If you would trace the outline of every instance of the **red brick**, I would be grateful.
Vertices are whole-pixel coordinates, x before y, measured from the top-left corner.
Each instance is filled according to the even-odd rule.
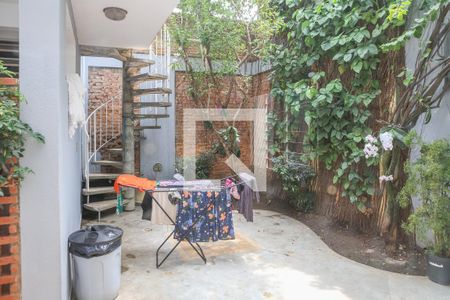
[[[4,265],[17,263],[21,260],[20,259],[18,255],[11,255],[13,256],[1,257],[0,258],[0,265]]]
[[[0,197],[0,204],[13,204],[18,202],[18,197],[16,196],[9,196],[7,197]]]
[[[19,237],[16,235],[8,235],[10,236],[6,236],[0,237],[0,245],[3,245],[17,243],[19,241]]]

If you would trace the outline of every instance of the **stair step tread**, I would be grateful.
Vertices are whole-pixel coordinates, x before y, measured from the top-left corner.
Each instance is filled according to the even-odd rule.
[[[98,165],[111,166],[115,167],[119,167],[119,168],[123,167],[123,162],[117,161],[101,160],[97,160],[99,161],[94,161],[91,163]]]
[[[106,194],[115,193],[114,188],[115,187],[109,186],[105,187],[91,187],[88,189],[83,189],[83,195],[87,196],[89,195],[93,195]]]
[[[171,107],[172,105],[172,103],[167,101],[163,101],[159,102],[137,102],[133,103],[133,105],[135,108],[150,107]]]
[[[134,129],[138,131],[150,129],[161,129],[161,126],[138,126]]]
[[[88,203],[84,204],[84,208],[91,211],[98,212],[104,211],[115,207],[117,206],[117,199],[112,199],[110,200],[106,200]],[[129,200],[125,200],[123,201],[124,205],[125,205],[129,203]]]
[[[146,59],[134,58],[130,58],[125,64],[126,67],[131,68],[141,68],[149,66],[155,64],[155,62],[154,60]]]
[[[109,179],[114,179],[121,175],[120,174],[108,173],[92,173],[88,175],[90,180]]]
[[[171,94],[172,92],[172,90],[168,88],[148,88],[146,89],[134,89],[132,93],[133,93],[133,96],[140,96],[154,94]]]
[[[168,77],[166,75],[154,73],[146,73],[138,75],[128,78],[127,81],[136,83],[137,82],[149,81],[154,80],[166,80]]]
[[[116,153],[117,155],[117,153],[121,154],[123,151],[123,149],[121,148],[112,148],[107,150],[111,153]]]
[[[134,118],[143,119],[153,119],[164,118],[168,118],[171,116],[168,114],[134,114],[133,116]]]

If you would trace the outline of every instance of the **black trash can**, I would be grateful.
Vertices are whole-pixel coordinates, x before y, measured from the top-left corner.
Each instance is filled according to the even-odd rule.
[[[123,233],[121,228],[105,225],[94,225],[72,233],[69,237],[69,251],[72,255],[73,269],[73,277],[72,281],[77,299],[82,300],[111,300],[116,298],[120,287],[121,265],[121,241]]]

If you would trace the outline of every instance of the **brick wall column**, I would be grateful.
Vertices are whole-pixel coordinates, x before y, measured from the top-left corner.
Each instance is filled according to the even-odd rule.
[[[0,299],[20,299],[20,247],[19,224],[19,198],[16,185],[7,189],[3,189],[4,196],[0,198]]]

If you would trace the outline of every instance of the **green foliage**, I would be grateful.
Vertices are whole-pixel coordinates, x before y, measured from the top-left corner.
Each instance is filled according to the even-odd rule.
[[[394,22],[399,26],[404,24],[406,20],[406,16],[408,15],[409,8],[411,4],[411,1],[406,1],[400,0],[390,4],[389,9],[389,14],[387,18],[389,21]]]
[[[215,160],[215,154],[211,152],[204,152],[197,156],[196,163],[196,178],[199,179],[205,179],[209,178],[210,173]],[[183,174],[184,168],[184,162],[183,158],[181,158],[177,157],[175,164],[175,168],[178,173]],[[188,158],[188,161],[193,161],[193,158]]]
[[[230,152],[240,158],[241,151],[240,150],[240,136],[237,128],[233,126],[229,126],[226,128],[220,129],[218,133],[220,137],[223,142],[221,143],[215,143],[212,148],[212,153],[222,155],[220,156],[225,157],[227,153],[226,152],[223,145],[226,144]]]
[[[33,131],[29,125],[21,121],[19,117],[19,104],[22,98],[17,88],[13,87],[0,85],[0,197],[2,194],[1,188],[5,186],[12,180],[21,181],[25,175],[31,172],[30,168],[18,166],[17,158],[23,157],[25,149],[24,145],[26,137],[30,136],[40,142],[45,142],[42,135]],[[0,60],[0,77],[11,77],[15,74],[6,69]]]
[[[385,52],[394,50],[398,50],[404,47],[405,43],[412,38],[421,38],[425,30],[430,23],[435,21],[443,7],[444,7],[450,4],[450,0],[425,0],[421,1],[416,1],[416,4],[422,12],[421,17],[415,19],[412,25],[400,35],[381,46],[381,49]],[[408,9],[410,5],[410,1],[398,1],[390,6],[388,19],[396,26],[400,26],[404,24],[406,14],[408,13]]]
[[[225,0],[221,1],[211,0],[181,0],[178,6],[179,12],[172,16],[169,23],[170,32],[180,59],[179,63],[186,71],[190,85],[189,93],[197,108],[212,109],[227,109],[232,101],[232,97],[239,97],[240,101],[238,108],[244,107],[252,95],[252,78],[242,73],[242,67],[245,63],[252,62],[264,56],[267,51],[267,46],[277,26],[277,19],[273,9],[269,6],[270,0]],[[239,143],[239,135],[234,122],[228,122],[223,126],[210,122],[204,124],[217,135],[211,151],[220,155],[240,154]]]
[[[199,85],[215,76],[224,76],[238,74],[240,68],[244,62],[264,54],[269,40],[276,26],[274,12],[269,6],[269,0],[242,0],[238,1],[230,0],[219,1],[209,0],[181,0],[178,6],[180,12],[173,15],[169,22],[171,35],[178,47],[177,52],[185,64],[190,64],[191,58],[198,57],[202,59],[200,64],[186,66],[190,75],[194,76]],[[194,92],[200,94],[212,86],[201,86],[193,85]]]
[[[450,257],[450,140],[437,140],[429,144],[422,144],[420,158],[416,161],[408,161],[405,167],[408,179],[399,196],[400,203],[404,206],[410,203],[412,197],[417,197],[421,200],[422,204],[409,218],[404,228],[412,233],[417,232],[419,236],[425,239],[428,231],[432,230],[434,234],[434,245],[430,247],[436,255]]]
[[[309,165],[305,164],[299,159],[289,158],[289,152],[284,155],[272,158],[273,166],[273,171],[279,175],[283,188],[287,193],[289,203],[294,206],[298,210],[304,212],[310,212],[314,207],[314,198],[313,193],[309,191],[310,181],[315,177],[315,173]]]
[[[365,158],[362,150],[365,136],[372,132],[367,121],[371,115],[369,107],[380,92],[378,82],[374,79],[381,56],[380,46],[386,41],[388,7],[376,1],[349,1],[339,0],[303,2],[299,1],[277,0],[273,2],[280,7],[284,25],[280,33],[286,39],[273,47],[272,64],[274,68],[274,85],[272,93],[276,100],[281,101],[290,119],[299,118],[304,112],[304,119],[309,127],[304,141],[304,147],[309,159],[322,161],[329,170],[333,169],[335,174],[333,180],[335,184],[340,184],[344,189],[343,195],[364,212],[364,206],[359,198],[374,194],[375,172],[370,168],[361,168],[360,164]],[[284,120],[276,119],[275,122],[285,122],[286,126],[275,132],[281,144],[289,142],[291,127]],[[397,12],[397,17],[403,12]]]

